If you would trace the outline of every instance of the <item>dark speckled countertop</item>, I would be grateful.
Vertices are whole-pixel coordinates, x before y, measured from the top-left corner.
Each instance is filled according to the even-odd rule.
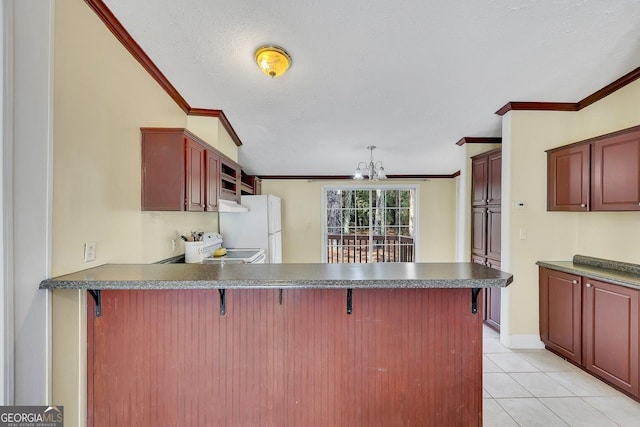
[[[581,255],[575,255],[572,261],[538,261],[536,264],[540,266],[571,274],[582,276],[597,280],[602,280],[611,283],[631,288],[640,289],[640,265],[633,264],[603,259]]]
[[[202,289],[281,288],[467,288],[506,287],[513,281],[513,275],[473,263],[383,263],[361,264],[231,264],[222,266],[211,264],[109,264],[41,281],[40,289]]]

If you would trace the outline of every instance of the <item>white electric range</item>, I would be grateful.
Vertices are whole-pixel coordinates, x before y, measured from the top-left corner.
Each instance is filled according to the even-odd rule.
[[[266,254],[264,249],[258,248],[227,248],[227,254],[219,257],[213,256],[215,249],[223,247],[223,236],[217,233],[205,233],[203,237],[204,247],[204,252],[203,263],[214,264],[253,264],[266,263]]]

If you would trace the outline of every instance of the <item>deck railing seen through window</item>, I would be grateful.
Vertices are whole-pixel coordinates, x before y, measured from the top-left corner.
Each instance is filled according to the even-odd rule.
[[[416,205],[414,188],[336,188],[326,189],[325,197],[325,251],[327,263],[411,262],[415,262],[415,243],[414,236],[416,225]]]

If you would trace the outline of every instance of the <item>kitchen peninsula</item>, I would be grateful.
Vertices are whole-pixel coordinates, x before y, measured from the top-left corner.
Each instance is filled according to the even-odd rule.
[[[83,289],[92,293],[88,301],[88,426],[117,425],[315,426],[424,425],[470,426],[482,424],[482,318],[475,310],[481,288],[508,286],[513,279],[512,275],[473,263],[392,263],[384,264],[289,264],[213,265],[188,264],[106,265],[43,281],[41,289]]]

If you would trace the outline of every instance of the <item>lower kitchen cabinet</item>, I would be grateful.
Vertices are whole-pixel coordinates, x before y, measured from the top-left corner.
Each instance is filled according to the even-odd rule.
[[[484,317],[483,319],[486,324],[498,331],[500,330],[501,316],[501,296],[502,288],[487,288],[486,293]],[[497,270],[500,270],[500,261],[489,259],[487,259],[486,265]]]
[[[585,277],[540,267],[539,279],[540,311],[540,333],[541,339],[547,348],[575,363],[591,373],[630,395],[640,398],[640,290],[617,285]]]
[[[640,291],[591,279],[585,278],[583,290],[584,294],[583,325],[583,364],[587,370],[615,385],[626,392],[640,397],[639,385],[640,381],[639,372],[640,359],[638,355],[640,330],[639,325],[639,314],[640,310],[639,297]]]
[[[541,267],[539,278],[539,290],[540,312],[539,318],[541,339],[548,348],[576,363],[580,364],[582,359],[582,352],[581,335],[582,331],[581,316],[582,307],[581,284],[582,277]]]
[[[482,299],[483,303],[483,309],[482,311],[484,323],[497,331],[500,331],[501,311],[501,288],[487,288],[483,290],[483,295]],[[500,270],[500,261],[479,256],[473,254],[472,258],[472,262],[487,266],[495,269]]]

